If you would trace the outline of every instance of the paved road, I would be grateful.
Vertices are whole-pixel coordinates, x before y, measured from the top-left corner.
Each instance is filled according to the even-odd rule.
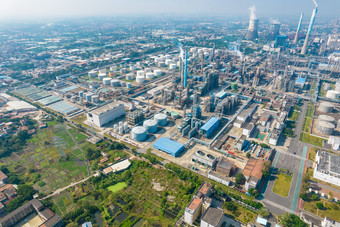
[[[305,102],[300,112],[299,118],[296,123],[295,137],[291,141],[288,152],[278,150],[275,156],[272,166],[272,170],[270,179],[268,181],[267,185],[264,186],[261,192],[262,200],[266,206],[272,213],[277,214],[282,214],[288,211],[292,212],[296,212],[297,203],[299,198],[299,194],[304,167],[306,162],[307,162],[306,157],[307,147],[305,148],[305,144],[299,141],[299,137],[306,112],[308,104]],[[277,171],[274,171],[280,168],[289,169],[293,173],[293,177],[288,197],[282,197],[274,193],[272,190],[274,184]]]

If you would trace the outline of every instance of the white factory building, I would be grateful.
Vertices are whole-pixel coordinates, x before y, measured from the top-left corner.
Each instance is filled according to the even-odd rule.
[[[108,104],[100,107],[94,110],[90,111],[87,115],[87,122],[96,126],[100,127],[124,115],[125,113],[123,104],[115,103],[110,103]]]
[[[320,180],[339,186],[340,186],[340,156],[338,155],[334,155],[328,152],[319,150],[317,153],[316,158],[317,165],[315,166],[313,177]]]

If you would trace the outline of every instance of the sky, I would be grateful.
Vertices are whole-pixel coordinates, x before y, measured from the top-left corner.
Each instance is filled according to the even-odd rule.
[[[244,16],[249,16],[249,7],[255,4],[257,11],[257,17],[267,17],[298,16],[302,12],[309,16],[312,12],[314,5],[312,0],[0,0],[0,19],[8,21],[15,20],[30,19],[84,17],[113,16],[204,16],[223,16],[227,17]],[[319,9],[318,16],[331,17],[340,19],[340,0],[318,0]]]

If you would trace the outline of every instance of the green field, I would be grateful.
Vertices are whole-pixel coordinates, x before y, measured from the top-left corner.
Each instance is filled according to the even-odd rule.
[[[315,160],[316,155],[317,151],[317,148],[315,147],[310,147],[308,150],[308,159],[314,162]]]
[[[319,216],[323,218],[326,217],[326,216],[331,218],[338,222],[340,222],[340,205],[335,203],[336,202],[331,202],[327,200],[323,199],[320,200],[322,201],[317,201],[318,202],[322,202],[325,208],[324,210],[319,210],[316,206],[316,201],[307,202],[305,202],[304,209],[305,210]]]
[[[55,190],[66,186],[73,182],[78,181],[89,175],[88,174],[87,168],[83,153],[77,148],[72,136],[80,145],[85,147],[91,145],[84,140],[87,136],[78,132],[74,129],[70,129],[66,126],[58,123],[54,121],[48,124],[48,127],[37,131],[27,143],[24,150],[1,160],[2,163],[11,171],[15,172],[19,178],[29,184],[32,184],[35,189],[44,194],[48,194]],[[59,153],[58,144],[62,153]],[[58,143],[56,137],[60,138]]]
[[[107,189],[114,193],[121,190],[127,186],[128,185],[124,182],[119,182],[121,183],[118,183],[114,185],[108,187]]]
[[[287,197],[289,193],[290,188],[293,175],[288,175],[284,173],[278,173],[272,191],[273,189],[273,192],[283,197]]]
[[[319,137],[313,136],[309,134],[305,133],[302,132],[300,135],[300,140],[303,142],[311,144],[319,147],[323,147],[323,143],[324,139]]]

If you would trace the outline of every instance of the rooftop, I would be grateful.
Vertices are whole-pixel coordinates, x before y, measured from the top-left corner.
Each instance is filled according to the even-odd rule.
[[[212,226],[218,226],[218,225],[223,217],[224,215],[224,213],[222,209],[210,207],[206,212],[203,217],[202,220],[206,222]]]
[[[202,199],[198,198],[194,198],[188,206],[187,209],[192,210],[190,211],[195,211],[200,205],[202,203]]]
[[[215,126],[215,122],[216,123],[220,120],[216,117],[213,117],[209,119],[201,128],[201,130],[203,130],[208,131],[214,124]]]
[[[252,159],[249,159],[242,173],[247,177],[251,177],[252,176],[260,180],[261,179],[263,174],[262,171],[264,168],[264,163],[266,163],[262,160],[259,160],[251,158]]]
[[[105,113],[123,104],[113,103],[109,103],[109,104],[102,106],[96,109],[91,111],[92,114],[100,115]]]

